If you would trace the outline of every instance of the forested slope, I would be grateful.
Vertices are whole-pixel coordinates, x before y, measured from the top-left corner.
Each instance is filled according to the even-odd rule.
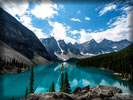
[[[124,49],[118,52],[115,52],[113,53],[100,55],[89,58],[84,59],[77,62],[76,61],[76,65],[83,66],[91,67],[104,68],[107,70],[110,70],[115,72],[122,73],[122,76],[125,77],[133,77],[130,75],[133,75],[133,44],[131,44],[131,45]]]

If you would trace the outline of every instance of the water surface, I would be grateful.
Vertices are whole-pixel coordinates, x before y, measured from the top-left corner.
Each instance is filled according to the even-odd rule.
[[[126,93],[130,93],[132,92],[130,88],[131,88],[131,84],[128,82],[119,80],[115,77],[118,77],[112,74],[114,73],[94,68],[90,68],[78,67],[74,65],[74,63],[63,62],[64,67],[64,71],[68,73],[68,75],[71,86],[72,92],[77,86],[79,87],[83,87],[89,85],[92,87],[94,86],[101,85],[108,85],[115,86],[122,89],[122,91]],[[50,86],[51,86],[53,80],[55,83],[56,92],[57,91],[59,91],[60,85],[60,80],[61,68],[62,62],[57,62],[59,63],[55,63],[48,65],[41,65],[34,68],[34,85],[35,93],[39,93],[48,91]],[[11,99],[14,95],[15,98],[23,98],[25,94],[26,87],[29,87],[30,80],[30,75],[31,71],[28,71],[23,73],[17,74],[0,75],[0,79],[3,79],[0,85],[2,85],[2,93],[0,99],[1,100]]]

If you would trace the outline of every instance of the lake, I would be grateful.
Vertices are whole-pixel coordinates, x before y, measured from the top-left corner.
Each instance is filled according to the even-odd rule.
[[[48,91],[50,86],[51,86],[53,80],[55,83],[56,92],[57,91],[59,91],[60,86],[61,68],[62,63],[63,63],[64,67],[64,72],[67,72],[68,74],[69,81],[71,85],[71,89],[74,90],[77,86],[79,87],[83,87],[89,85],[92,87],[94,86],[101,85],[108,85],[115,86],[122,89],[123,92],[127,93],[131,93],[131,84],[128,82],[120,80],[117,79],[118,76],[115,75],[111,72],[99,69],[94,68],[90,68],[78,67],[73,63],[63,62],[58,62],[56,63],[45,65],[40,65],[34,68],[34,87],[35,93],[39,93]],[[2,85],[2,92],[0,98],[0,100],[5,100],[10,99],[14,96],[16,98],[23,98],[25,94],[26,87],[29,87],[31,71],[27,71],[23,73],[16,74],[0,75],[0,79],[2,79],[2,81],[0,84],[1,87]]]

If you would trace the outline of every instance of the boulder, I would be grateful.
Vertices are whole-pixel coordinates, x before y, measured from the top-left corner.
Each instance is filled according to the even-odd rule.
[[[94,99],[95,98],[102,98],[103,99],[111,97],[115,94],[118,93],[122,93],[121,89],[111,86],[108,86],[100,85],[95,87],[94,87],[90,89],[90,98]]]
[[[93,91],[91,92],[90,93],[90,99],[99,98],[100,97],[98,92],[97,91]]]
[[[93,100],[104,100],[100,98],[93,98],[95,99],[90,99]]]
[[[67,93],[59,92],[47,92],[45,93],[34,93],[29,95],[24,99],[20,99],[23,100],[76,100],[68,94]]]
[[[89,85],[85,87],[80,90],[88,90],[89,92],[90,86]]]
[[[133,94],[126,93],[120,94],[118,93],[113,96],[114,97],[109,98],[109,100],[133,100]]]
[[[112,91],[113,93],[114,94],[118,93],[122,93],[122,90],[119,88],[111,86],[99,85],[99,88],[104,91]]]
[[[83,93],[87,93],[90,89],[90,86],[89,85],[81,89],[82,94]]]
[[[80,92],[81,90],[80,86],[79,88],[78,86],[74,91],[73,93],[76,94]]]

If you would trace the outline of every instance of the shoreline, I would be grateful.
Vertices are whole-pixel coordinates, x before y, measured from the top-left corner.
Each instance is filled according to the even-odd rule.
[[[87,68],[85,67],[90,68],[94,68],[103,70],[108,71],[113,73],[113,75],[118,76],[120,77],[116,78],[124,81],[130,81],[132,79],[128,78],[122,78],[122,73],[115,72],[111,70],[108,70],[102,67],[100,68],[94,67],[84,66],[77,65],[75,65],[79,67],[83,67]]]

